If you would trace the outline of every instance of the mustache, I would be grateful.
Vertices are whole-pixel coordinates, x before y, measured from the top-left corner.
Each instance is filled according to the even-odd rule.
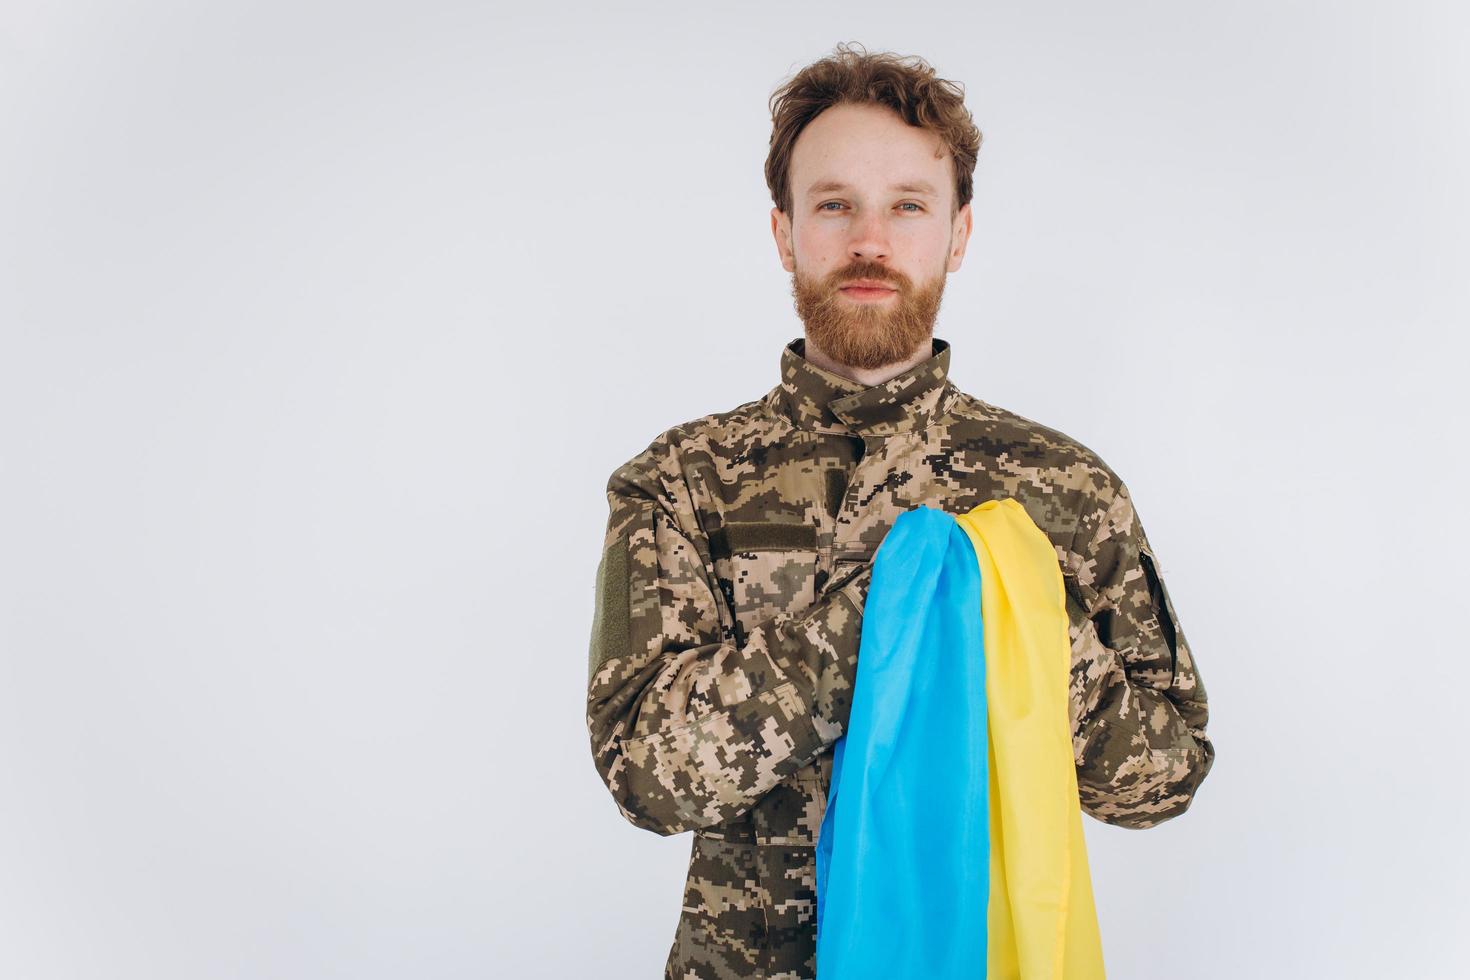
[[[836,290],[848,282],[858,280],[869,280],[886,283],[904,291],[910,291],[911,284],[907,276],[880,265],[870,264],[856,264],[831,274],[827,278],[826,286],[830,290]]]

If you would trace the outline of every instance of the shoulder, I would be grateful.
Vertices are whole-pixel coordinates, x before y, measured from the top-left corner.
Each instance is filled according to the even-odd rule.
[[[957,467],[986,474],[985,485],[1018,499],[1059,548],[1066,567],[1073,568],[1081,560],[1075,548],[1085,548],[1106,527],[1127,519],[1123,512],[1132,510],[1125,481],[1097,450],[1060,429],[962,392],[946,419],[947,448]]]
[[[1002,457],[1013,465],[1047,470],[1053,480],[1081,493],[1110,497],[1123,485],[1120,477],[1098,452],[1078,439],[1057,428],[962,392],[950,412],[948,419],[952,450],[961,452],[970,451],[988,453],[993,459]]]
[[[653,496],[664,495],[666,503],[675,505],[692,459],[702,459],[741,451],[754,444],[765,444],[785,434],[791,427],[789,422],[771,410],[769,393],[726,410],[702,415],[669,427],[657,435],[638,453],[614,469],[607,482],[608,493],[640,493]]]

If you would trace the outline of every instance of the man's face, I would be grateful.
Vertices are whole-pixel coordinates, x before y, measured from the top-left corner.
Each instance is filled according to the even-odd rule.
[[[793,149],[790,171],[792,214],[772,208],[772,227],[785,269],[793,274],[793,295],[809,340],[834,359],[855,368],[875,369],[906,360],[932,335],[947,274],[959,268],[971,228],[970,205],[966,205],[951,219],[954,179],[950,158],[936,134],[907,124],[892,110],[884,106],[843,104],[825,110],[803,129]],[[864,280],[880,287],[866,290],[852,284]]]

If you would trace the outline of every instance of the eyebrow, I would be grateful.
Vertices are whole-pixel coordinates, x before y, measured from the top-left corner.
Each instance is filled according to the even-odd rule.
[[[937,197],[938,193],[932,185],[924,181],[908,181],[891,185],[890,189],[896,191],[923,194],[933,197]],[[843,182],[828,178],[820,181],[810,187],[807,193],[808,197],[820,194],[847,190],[850,186]]]

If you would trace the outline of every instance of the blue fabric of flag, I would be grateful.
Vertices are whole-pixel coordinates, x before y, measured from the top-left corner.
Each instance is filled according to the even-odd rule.
[[[835,744],[830,789],[815,851],[818,980],[891,980],[896,977],[975,980],[985,976],[990,852],[988,728],[979,568],[973,544],[953,515],[922,505],[899,515],[874,556],[849,723]]]

